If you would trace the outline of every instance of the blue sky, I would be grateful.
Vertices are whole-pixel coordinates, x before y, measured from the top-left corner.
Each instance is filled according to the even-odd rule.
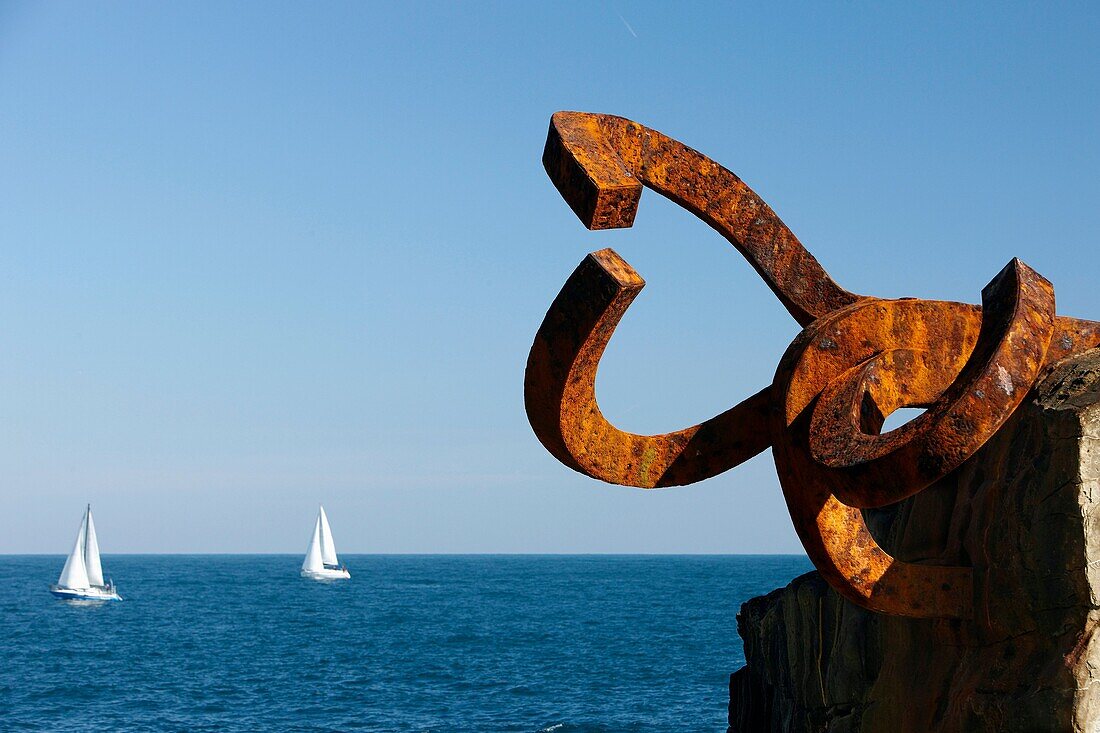
[[[652,492],[605,486],[560,466],[534,439],[522,410],[523,367],[533,334],[562,282],[587,252],[611,245],[649,282],[612,341],[597,383],[602,407],[612,421],[635,432],[664,432],[707,418],[766,385],[796,325],[738,254],[705,225],[648,191],[633,230],[587,233],[553,189],[539,163],[549,115],[560,108],[621,114],[672,135],[731,168],[766,199],[840,284],[859,293],[977,301],[982,287],[1014,255],[1055,283],[1060,313],[1100,318],[1097,203],[1100,198],[1100,12],[1095,5],[679,3],[9,3],[0,5],[0,552],[65,552],[87,500],[94,504],[104,552],[301,552],[319,501],[326,503],[341,550],[365,552],[799,552],[768,455],[697,486]]]

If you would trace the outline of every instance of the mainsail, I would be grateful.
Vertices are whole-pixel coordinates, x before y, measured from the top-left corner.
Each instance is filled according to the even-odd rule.
[[[325,512],[322,505],[319,512],[319,518],[321,529],[321,553],[323,564],[330,566],[337,566],[338,562],[337,555],[330,526]]]
[[[84,590],[89,588],[90,584],[85,562],[85,552],[88,522],[88,512],[82,519],[75,543],[67,559],[57,583],[59,587],[77,590]],[[98,564],[98,551],[97,553],[97,566]]]
[[[320,515],[316,522],[302,567],[302,571],[317,572],[323,571],[323,564],[321,548],[321,539],[322,529]]]
[[[84,559],[89,585],[94,586],[105,586],[97,538],[89,504],[86,514],[86,527],[85,536]]]

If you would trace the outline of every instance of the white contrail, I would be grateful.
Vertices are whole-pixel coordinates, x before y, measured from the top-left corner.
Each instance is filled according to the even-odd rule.
[[[617,12],[617,14],[627,29],[631,34],[634,38],[638,38],[638,35],[622,15],[622,14]]]

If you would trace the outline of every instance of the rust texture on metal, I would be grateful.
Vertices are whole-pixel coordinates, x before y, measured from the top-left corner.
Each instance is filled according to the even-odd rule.
[[[1012,415],[1046,366],[1100,344],[1100,323],[1056,316],[1052,284],[1014,258],[982,291],[980,305],[913,299],[889,300],[854,294],[838,286],[771,209],[731,171],[669,137],[624,118],[579,112],[558,112],[552,118],[542,163],[561,195],[588,229],[632,227],[643,186],[667,197],[717,230],[748,260],[803,329],[782,357],[772,383],[737,405],[699,425],[659,435],[638,435],[619,430],[600,413],[594,387],[600,359],[619,322],[645,282],[616,252],[606,248],[585,257],[550,307],[532,345],[525,376],[525,406],[534,431],[547,450],[567,466],[601,481],[644,488],[689,484],[718,475],[770,447],[795,529],[815,567],[840,594],[863,607],[886,614],[935,618],[969,618],[972,613],[972,569],[909,563],[891,557],[870,535],[860,510],[895,503],[926,488],[971,457]],[[905,406],[926,408],[920,416],[893,431],[880,433],[884,417]]]
[[[765,450],[771,444],[767,434],[758,427],[766,420],[771,397],[767,389],[700,425],[662,435],[644,436],[624,432],[611,425],[600,412],[595,397],[595,377],[600,359],[619,320],[645,284],[641,277],[614,251],[607,249],[588,255],[577,268],[549,309],[527,361],[525,400],[527,413],[536,434],[551,454],[570,467],[606,482],[646,488],[687,484],[714,476]]]

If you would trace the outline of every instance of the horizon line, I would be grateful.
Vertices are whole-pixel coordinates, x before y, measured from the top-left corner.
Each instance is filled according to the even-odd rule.
[[[767,557],[808,557],[805,553],[792,552],[788,553],[771,552],[544,552],[349,552],[340,554],[347,557],[356,556],[441,556],[464,557],[478,556],[547,557],[622,556],[649,557],[738,557],[744,556]],[[101,553],[103,557],[148,556],[301,556],[301,552],[119,552]],[[15,552],[11,553],[0,553],[0,557],[65,557],[69,553],[45,552]]]

